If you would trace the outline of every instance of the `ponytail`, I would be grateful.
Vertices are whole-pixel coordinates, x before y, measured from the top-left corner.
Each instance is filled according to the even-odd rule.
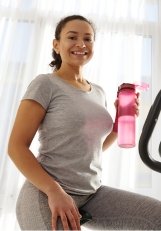
[[[59,53],[58,55],[53,48],[52,50],[52,56],[54,60],[50,62],[52,63],[48,64],[52,67],[56,67],[53,69],[58,70],[61,66],[62,61]]]

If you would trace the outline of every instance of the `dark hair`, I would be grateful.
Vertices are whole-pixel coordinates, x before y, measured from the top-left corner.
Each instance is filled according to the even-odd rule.
[[[65,25],[70,21],[75,20],[81,20],[87,22],[92,28],[94,32],[94,37],[95,35],[95,29],[93,23],[84,17],[80,15],[70,15],[72,16],[68,16],[60,20],[56,27],[55,32],[55,39],[58,40],[60,39],[60,34]],[[53,48],[52,50],[52,56],[54,60],[49,64],[51,67],[55,67],[55,70],[58,70],[61,66],[62,61],[61,58],[60,54],[57,54]]]

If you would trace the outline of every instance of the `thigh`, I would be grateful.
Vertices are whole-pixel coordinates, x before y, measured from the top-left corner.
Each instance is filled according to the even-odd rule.
[[[101,186],[95,194],[82,208],[88,212],[92,215],[92,221],[88,222],[84,226],[92,230],[104,230],[119,229],[130,230],[134,229],[143,230],[161,230],[161,202],[152,198],[121,190],[105,186]]]
[[[21,190],[17,201],[16,208],[16,213],[18,222],[20,226],[21,230],[51,230],[51,213],[50,209],[48,205],[48,200],[47,196],[33,185],[30,182],[26,181],[23,186]],[[89,199],[90,195],[82,195],[84,196],[70,194],[70,195],[73,199],[75,201],[76,205],[78,208],[85,204]],[[63,230],[63,227],[60,218],[58,218],[57,225],[57,230]]]
[[[26,181],[23,186],[20,192],[18,199],[17,198],[16,211],[17,219],[20,226],[21,230],[51,230],[51,214],[50,210],[48,206],[48,203],[46,195],[40,191],[33,185],[30,182]]]

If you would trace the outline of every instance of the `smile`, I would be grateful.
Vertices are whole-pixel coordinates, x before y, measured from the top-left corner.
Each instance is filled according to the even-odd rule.
[[[78,51],[72,51],[71,53],[75,55],[87,55],[87,52],[86,51],[82,52]]]

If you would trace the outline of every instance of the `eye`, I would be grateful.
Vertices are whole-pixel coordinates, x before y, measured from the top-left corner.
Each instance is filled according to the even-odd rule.
[[[68,39],[75,40],[78,38],[75,36],[69,36]]]
[[[88,42],[93,42],[93,39],[89,37],[83,39]]]

